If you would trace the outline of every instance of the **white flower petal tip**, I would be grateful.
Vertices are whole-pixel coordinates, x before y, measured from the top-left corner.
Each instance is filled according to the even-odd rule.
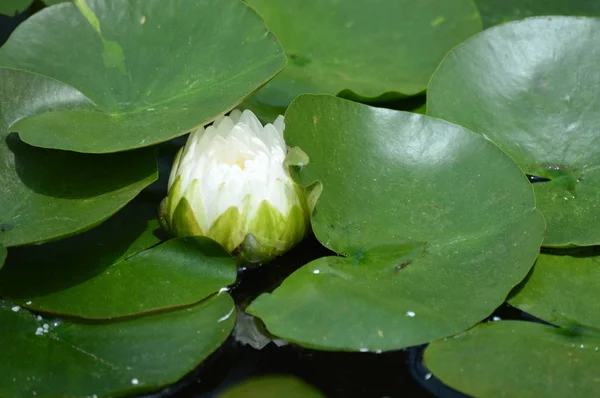
[[[235,109],[227,116],[220,117],[210,126],[198,129],[191,133],[185,146],[176,156],[169,180],[168,195],[160,204],[159,219],[166,230],[176,236],[202,235],[212,238],[237,257],[240,263],[251,264],[262,264],[285,252],[303,239],[309,228],[308,212],[304,190],[292,181],[286,160],[287,148],[283,136],[285,125],[283,116],[278,116],[273,124],[262,125],[252,111]]]

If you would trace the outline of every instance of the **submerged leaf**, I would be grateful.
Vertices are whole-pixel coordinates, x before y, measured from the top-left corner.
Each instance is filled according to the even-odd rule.
[[[294,377],[285,375],[278,376],[266,376],[253,378],[240,383],[218,395],[218,398],[280,398],[285,396],[287,398],[324,398],[325,396],[313,387]]]

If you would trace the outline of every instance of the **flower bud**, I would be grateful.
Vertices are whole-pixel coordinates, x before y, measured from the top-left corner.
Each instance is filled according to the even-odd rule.
[[[160,214],[161,224],[172,234],[178,236],[203,235],[215,240],[236,256],[241,263],[264,263],[285,252],[304,238],[308,228],[308,213],[303,189],[294,183],[285,164],[286,146],[283,138],[284,116],[278,116],[274,123],[263,126],[250,110],[233,110],[229,116],[220,117],[210,126],[197,129],[191,133],[186,144],[176,156],[169,180],[168,195],[161,204]]]

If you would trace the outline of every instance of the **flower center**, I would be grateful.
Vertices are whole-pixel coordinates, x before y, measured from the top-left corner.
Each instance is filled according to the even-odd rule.
[[[219,162],[232,166],[237,165],[242,170],[244,170],[246,161],[254,158],[253,153],[248,153],[244,151],[229,150],[226,154]]]

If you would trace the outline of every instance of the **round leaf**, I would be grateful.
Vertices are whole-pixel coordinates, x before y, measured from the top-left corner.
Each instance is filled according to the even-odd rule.
[[[412,0],[356,0],[352,1],[320,0],[250,0],[246,1],[259,12],[285,49],[289,63],[282,72],[253,96],[260,109],[287,106],[293,98],[302,93],[316,93],[337,94],[345,90],[345,96],[366,100],[382,96],[390,98],[416,94],[425,90],[428,80],[439,62],[447,51],[481,29],[481,22],[476,8],[472,0],[428,0],[416,2]]]
[[[600,137],[600,108],[592,105],[600,100],[600,75],[597,71],[597,61],[600,56],[600,19],[567,17],[530,18],[494,27],[470,39],[450,52],[432,78],[428,92],[427,113],[461,125],[487,136],[512,157],[527,174],[543,177],[551,181],[534,184],[538,207],[547,220],[548,228],[544,246],[594,245],[600,243],[600,230],[596,227],[600,220]]]
[[[8,41],[0,50],[0,66],[28,71],[55,79],[79,91],[87,101],[81,101],[72,108],[60,108],[51,112],[36,112],[16,122],[12,127],[24,141],[37,146],[95,153],[112,152],[151,145],[185,133],[196,126],[207,123],[232,108],[254,90],[274,76],[285,65],[285,55],[273,35],[269,33],[258,15],[240,0],[170,0],[167,7],[163,0],[79,0],[49,7],[35,14],[16,29]],[[28,102],[36,102],[36,96],[31,96]]]
[[[23,310],[15,312],[5,303],[0,310],[0,337],[3,359],[0,363],[0,395],[15,398],[37,396],[85,397],[141,394],[175,382],[202,362],[226,340],[235,325],[234,302],[228,294],[222,294],[187,309],[111,323],[91,324],[63,323],[44,332],[44,323],[52,324],[47,320],[37,321],[34,316]]]
[[[587,0],[546,0],[542,1],[536,0],[475,0],[481,15],[482,22],[486,28],[495,25],[506,22],[533,16],[548,15],[574,15],[587,16],[600,15],[600,3]]]
[[[535,208],[532,187],[514,162],[488,140],[461,127],[427,116],[370,107],[328,96],[302,95],[292,103],[286,114],[286,141],[291,146],[298,146],[311,158],[308,165],[296,169],[296,178],[302,185],[322,182],[322,191],[313,213],[312,224],[315,235],[325,246],[347,257],[324,257],[304,266],[289,277],[273,293],[260,296],[249,308],[249,312],[261,318],[271,333],[306,346],[339,350],[390,350],[419,344],[464,330],[488,315],[503,302],[508,292],[524,277],[536,258],[544,229],[544,220]]]
[[[135,213],[141,204],[132,207],[88,233],[54,244],[17,251],[0,273],[0,295],[30,309],[40,311],[94,319],[119,317],[191,304],[205,298],[236,280],[236,266],[231,256],[216,242],[204,237],[195,237],[175,239],[141,252],[139,251],[157,243],[158,239],[153,234],[158,227],[155,218],[148,221],[147,212]],[[149,208],[155,213],[155,206]]]
[[[116,212],[132,199],[144,188],[158,177],[154,152],[147,149],[108,155],[87,155],[61,151],[53,151],[32,147],[20,141],[16,134],[10,134],[9,125],[23,115],[51,111],[58,106],[68,107],[81,101],[81,95],[69,87],[49,79],[20,71],[0,69],[0,180],[3,190],[0,200],[0,244],[10,246],[44,242],[71,235],[93,227]]]
[[[509,304],[549,322],[578,330],[582,326],[588,326],[600,330],[600,303],[597,298],[600,287],[600,257],[596,254],[587,255],[583,253],[571,255],[545,254],[540,255],[529,276],[521,286],[514,291]]]
[[[425,351],[424,357],[425,363],[435,376],[453,388],[475,397],[555,397],[560,398],[573,396],[592,397],[600,395],[600,384],[590,371],[600,368],[600,339],[596,337],[573,336],[560,329],[535,323],[511,321],[504,321],[482,324],[465,333],[446,340],[432,342]]]
[[[254,378],[241,383],[229,389],[217,397],[220,398],[277,398],[284,397],[293,398],[324,398],[324,395],[314,388],[306,384],[297,378],[290,376],[264,376],[262,377]]]

